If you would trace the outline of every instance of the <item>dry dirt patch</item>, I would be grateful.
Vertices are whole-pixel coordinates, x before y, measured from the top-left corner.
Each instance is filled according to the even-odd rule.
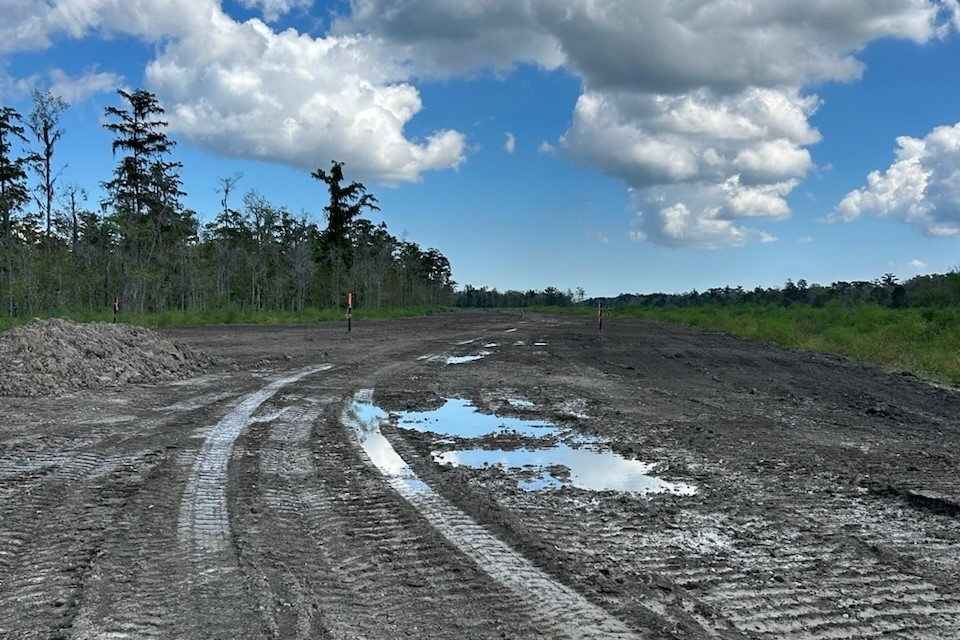
[[[124,324],[91,323],[81,324],[65,319],[33,320],[33,321],[0,334],[0,396],[32,396],[49,395],[75,389],[113,387],[129,383],[148,383],[186,378],[203,372],[212,362],[205,354],[168,340],[151,330]]]

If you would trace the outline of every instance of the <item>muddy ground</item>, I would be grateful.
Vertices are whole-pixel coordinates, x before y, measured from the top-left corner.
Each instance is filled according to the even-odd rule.
[[[183,381],[71,392],[58,397],[0,398],[0,638],[663,638],[960,638],[960,394],[902,374],[888,373],[833,357],[797,353],[685,327],[607,319],[601,338],[590,320],[475,312],[407,320],[357,322],[349,336],[344,326],[212,327],[163,331],[164,336],[212,356],[218,362],[207,374]],[[649,474],[696,492],[643,493],[579,488],[564,467],[551,467],[552,489],[525,489],[544,469],[439,465],[433,455],[468,449],[529,449],[538,446],[529,435],[509,433],[470,439],[402,428],[399,412],[435,410],[451,397],[469,401],[482,412],[552,424],[558,431],[549,439],[655,464]],[[478,360],[447,365],[448,357],[476,355],[490,352]],[[387,455],[369,453],[380,437]]]

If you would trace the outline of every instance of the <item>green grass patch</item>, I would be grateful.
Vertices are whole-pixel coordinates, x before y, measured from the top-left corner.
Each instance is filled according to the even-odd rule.
[[[261,311],[233,308],[224,308],[207,311],[169,311],[141,313],[134,311],[122,311],[119,317],[119,322],[152,328],[240,324],[292,324],[340,321],[346,323],[346,311],[342,309],[330,309],[310,308],[299,311],[282,311],[269,310]],[[113,310],[99,312],[63,310],[55,313],[15,317],[0,315],[0,332],[25,323],[35,318],[68,318],[76,322],[113,322]],[[407,308],[357,309],[353,312],[354,323],[367,319],[415,317],[450,312],[448,307],[409,307]]]
[[[960,383],[960,307],[894,309],[868,304],[850,307],[839,304],[830,304],[821,308],[798,305],[787,307],[768,305],[745,305],[722,307],[668,308],[656,309],[637,307],[605,309],[605,315],[614,318],[639,318],[685,324],[736,335],[746,338],[804,350],[841,354],[855,360],[877,364],[889,370],[909,371],[921,376],[943,382]]]

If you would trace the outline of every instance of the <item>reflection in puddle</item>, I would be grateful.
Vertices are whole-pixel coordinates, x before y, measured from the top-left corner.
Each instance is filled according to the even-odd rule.
[[[533,490],[559,488],[564,482],[547,470],[560,465],[569,469],[569,483],[578,488],[596,491],[617,491],[641,493],[670,493],[682,495],[693,495],[697,490],[690,485],[665,481],[648,475],[655,465],[626,459],[615,453],[607,451],[603,452],[582,448],[575,449],[565,445],[543,449],[493,450],[477,449],[434,453],[434,458],[437,463],[476,468],[498,466],[505,469],[532,469],[537,475],[518,484],[522,489]]]
[[[491,354],[491,352],[484,350],[475,355],[463,356],[450,356],[446,358],[446,364],[459,364],[471,362],[479,360]]]
[[[434,411],[420,412],[400,412],[397,426],[401,428],[434,433],[445,436],[455,436],[463,438],[476,438],[489,435],[512,433],[535,438],[550,437],[558,434],[558,429],[547,423],[511,417],[502,417],[478,412],[476,408],[469,400],[455,398],[446,400],[444,405]]]
[[[628,459],[612,451],[600,449],[601,444],[595,440],[577,435],[575,441],[586,446],[577,449],[566,444],[510,450],[474,449],[434,452],[433,459],[440,464],[478,468],[497,466],[507,470],[522,470],[528,477],[519,481],[517,486],[526,490],[556,489],[568,484],[581,489],[597,491],[618,491],[644,494],[667,493],[682,495],[696,494],[696,488],[689,484],[664,481],[649,474],[656,465]],[[564,435],[561,430],[549,423],[480,413],[470,401],[456,398],[447,400],[441,408],[425,412],[403,412],[398,414],[397,427],[451,437],[470,439],[510,434],[517,434],[539,440]],[[521,399],[507,399],[513,407],[531,407],[534,403]],[[565,467],[569,472],[553,473],[556,467]],[[450,440],[438,439],[437,444],[448,444]]]
[[[372,403],[372,399],[368,399],[358,394],[351,408],[356,420],[351,422],[361,446],[375,466],[381,470],[385,475],[402,479],[410,486],[415,489],[425,485],[394,449],[380,431],[379,423],[388,416],[384,411]]]

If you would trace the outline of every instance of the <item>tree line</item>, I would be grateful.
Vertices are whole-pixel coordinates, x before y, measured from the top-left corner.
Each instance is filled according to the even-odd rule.
[[[625,306],[662,307],[728,306],[742,304],[759,304],[789,306],[796,304],[805,304],[815,307],[822,307],[830,303],[838,303],[846,305],[873,304],[893,308],[918,307],[940,307],[960,305],[960,269],[949,273],[917,276],[902,282],[893,274],[888,273],[873,281],[837,281],[829,285],[809,284],[805,279],[789,280],[781,287],[746,289],[742,287],[711,288],[707,290],[673,294],[660,293],[642,294],[624,294],[611,298],[592,298],[583,303],[594,307],[601,300],[609,307]]]
[[[449,260],[437,249],[422,250],[416,243],[394,237],[384,223],[374,224],[362,214],[378,210],[377,201],[361,182],[346,182],[343,163],[335,162],[310,174],[324,187],[329,199],[322,209],[326,225],[318,225],[307,212],[294,213],[270,202],[253,189],[243,194],[240,206],[233,206],[241,174],[219,179],[220,210],[203,224],[198,213],[184,206],[183,165],[174,158],[176,142],[169,137],[163,109],[152,92],[139,90],[118,92],[120,105],[105,108],[106,128],[113,134],[112,151],[117,161],[112,175],[99,184],[105,198],[91,210],[87,188],[63,181],[65,169],[56,167],[56,150],[64,134],[60,117],[69,106],[56,95],[34,91],[32,111],[25,117],[10,106],[0,106],[0,212],[3,227],[0,248],[0,312],[14,316],[59,311],[109,308],[116,297],[127,307],[142,311],[238,309],[298,311],[310,307],[343,307],[346,291],[353,291],[357,306],[374,308],[452,304],[454,288]]]

